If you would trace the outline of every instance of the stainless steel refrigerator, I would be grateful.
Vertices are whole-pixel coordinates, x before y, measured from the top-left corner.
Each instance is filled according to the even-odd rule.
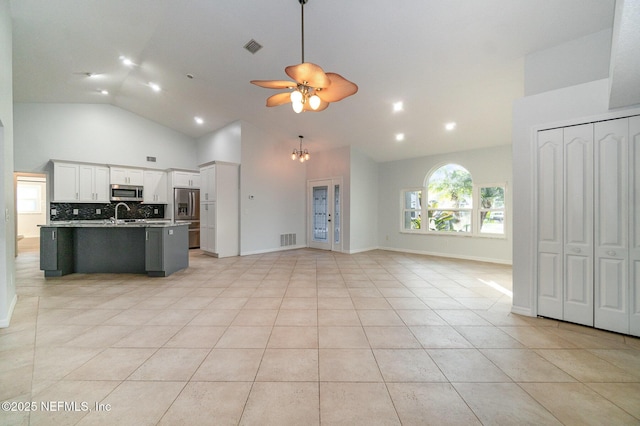
[[[189,248],[200,248],[200,193],[199,189],[174,188],[174,218],[175,222],[190,222],[189,229]]]

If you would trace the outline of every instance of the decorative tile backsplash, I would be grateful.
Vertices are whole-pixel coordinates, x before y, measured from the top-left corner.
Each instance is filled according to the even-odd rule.
[[[50,203],[50,221],[87,220],[97,220],[108,219],[115,216],[115,207],[117,203]],[[143,204],[139,202],[127,202],[130,212],[121,206],[118,210],[118,219],[160,219],[164,218],[166,205]],[[74,210],[77,210],[77,214],[74,214]]]

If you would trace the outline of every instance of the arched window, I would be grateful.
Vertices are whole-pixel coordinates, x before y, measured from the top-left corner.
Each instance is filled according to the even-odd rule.
[[[468,235],[504,236],[505,216],[505,184],[480,185],[474,184],[471,173],[463,167],[457,164],[450,163],[437,168],[426,177],[422,188],[405,189],[401,191],[402,203],[402,221],[401,230],[405,232]]]
[[[427,193],[427,213],[430,231],[460,232],[471,233],[472,229],[473,187],[472,175],[463,167],[456,164],[447,164],[435,170],[428,178],[426,183]]]

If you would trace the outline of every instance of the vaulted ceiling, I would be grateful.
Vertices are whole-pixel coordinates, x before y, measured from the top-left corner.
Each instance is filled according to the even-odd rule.
[[[305,135],[305,144],[315,149],[354,145],[379,162],[511,143],[511,110],[513,100],[523,96],[524,56],[613,26],[614,0],[371,0],[365,1],[309,0],[305,7],[305,60],[321,65],[325,71],[336,72],[359,85],[359,92],[320,112],[294,113],[289,105],[265,108],[265,99],[276,92],[249,84],[252,79],[287,79],[283,68],[301,62],[300,3],[296,0],[12,0],[14,59],[14,102],[110,103],[196,138],[237,120],[247,121],[282,139],[297,142],[297,135]],[[253,38],[264,47],[253,55],[242,47]],[[404,102],[404,111],[393,113],[392,103]],[[118,58],[129,57],[136,65],[127,68]],[[455,120],[456,130],[448,133],[443,124]],[[149,81],[161,85],[161,92],[150,90]],[[405,133],[405,141],[395,141],[396,133]],[[202,126],[194,123],[194,115],[204,118]]]

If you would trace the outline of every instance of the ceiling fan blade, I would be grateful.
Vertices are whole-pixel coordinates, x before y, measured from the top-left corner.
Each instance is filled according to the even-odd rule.
[[[307,85],[314,88],[327,88],[331,83],[331,81],[320,66],[312,63],[305,63],[307,62],[296,65],[289,66],[285,68],[285,73],[295,81],[301,84],[306,82]]]
[[[273,89],[277,89],[294,88],[298,86],[295,82],[279,80],[252,80],[249,82],[260,87]]]
[[[324,102],[336,102],[354,94],[358,91],[358,86],[354,83],[351,82],[340,75],[335,73],[327,73],[328,78],[331,80],[331,84],[327,87],[315,92]]]
[[[266,106],[269,107],[278,106],[287,103],[291,102],[290,96],[290,92],[283,92],[285,93],[280,93],[273,95],[268,98],[267,97]]]

